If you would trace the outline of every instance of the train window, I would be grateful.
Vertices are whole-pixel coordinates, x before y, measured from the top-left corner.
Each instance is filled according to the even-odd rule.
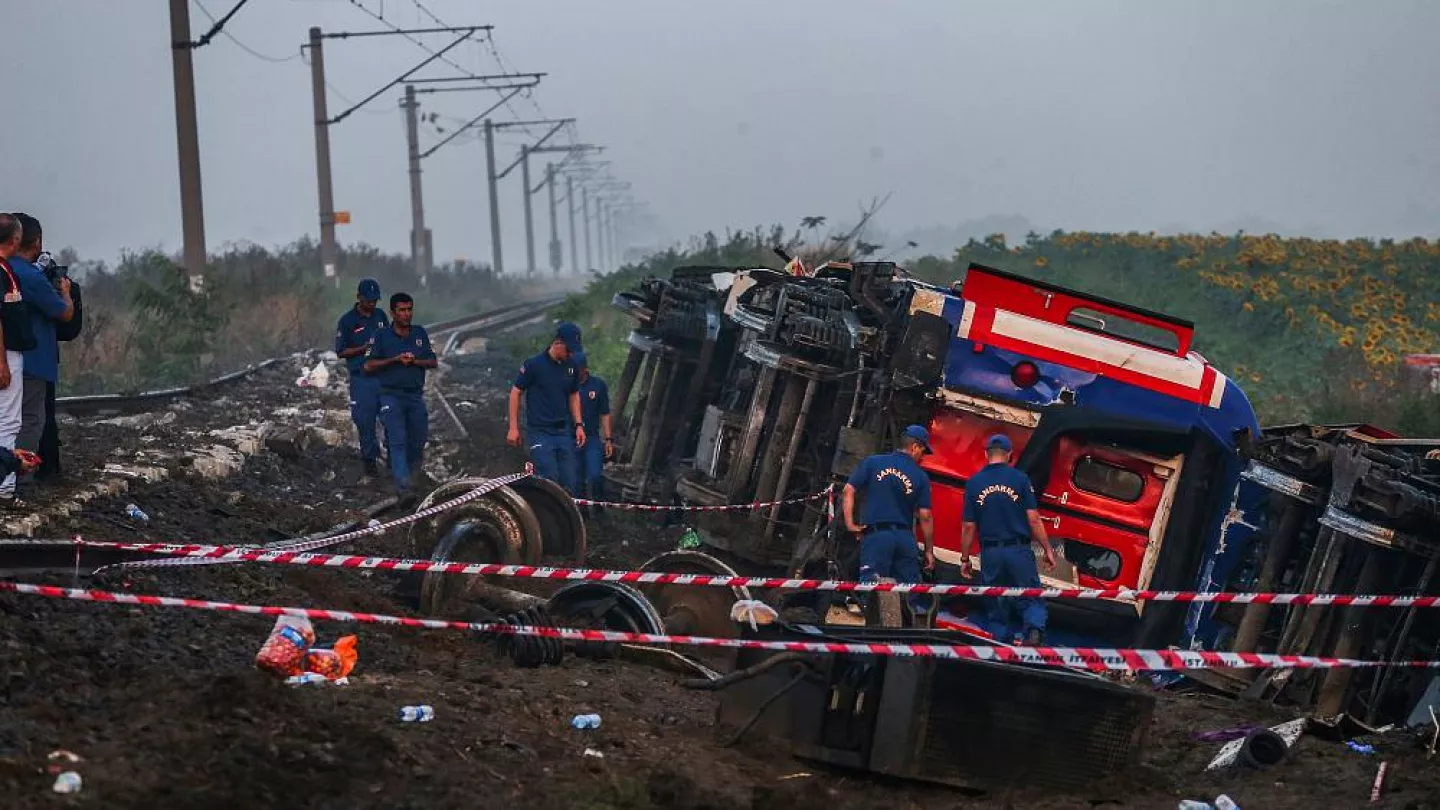
[[[1112,581],[1118,579],[1123,564],[1120,555],[1115,551],[1068,538],[1064,541],[1062,554],[1081,573],[1101,580]]]
[[[1174,332],[1158,326],[1130,319],[1111,313],[1098,311],[1083,307],[1077,307],[1068,314],[1066,320],[1067,325],[1115,337],[1149,347],[1172,353],[1179,353],[1180,337]]]
[[[1087,456],[1077,460],[1072,473],[1072,482],[1079,489],[1123,502],[1135,502],[1140,499],[1144,488],[1144,479],[1138,474],[1128,469]]]

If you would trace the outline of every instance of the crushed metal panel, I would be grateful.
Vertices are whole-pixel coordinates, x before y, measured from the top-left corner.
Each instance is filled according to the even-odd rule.
[[[1246,739],[1242,738],[1225,743],[1211,762],[1204,769],[1208,771],[1227,767],[1234,763]],[[1299,718],[1269,728],[1286,742],[1287,748],[1292,748],[1303,733],[1308,723],[1307,718]]]
[[[720,457],[721,435],[724,411],[713,405],[706,408],[702,419],[695,452],[695,468],[712,478],[719,478],[718,468]]]
[[[939,389],[933,395],[943,407],[969,412],[991,419],[1031,429],[1038,426],[1041,416],[1041,412],[945,389]]]
[[[1321,499],[1321,489],[1297,478],[1285,474],[1271,467],[1252,461],[1240,477],[1271,490],[1308,504],[1318,504]]]

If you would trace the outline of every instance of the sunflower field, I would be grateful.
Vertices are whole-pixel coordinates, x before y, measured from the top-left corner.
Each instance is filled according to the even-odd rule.
[[[1183,317],[1196,322],[1196,350],[1246,389],[1264,421],[1271,423],[1299,419],[1376,421],[1404,431],[1440,435],[1440,398],[1404,389],[1399,368],[1405,354],[1440,352],[1440,242],[1423,239],[1342,241],[1245,235],[1177,235],[1059,232],[1046,236],[1030,233],[1023,244],[1011,246],[999,235],[969,242],[950,259],[924,258],[906,268],[926,280],[944,284],[963,277],[965,267],[973,261]]]
[[[960,279],[972,261],[1181,317],[1196,323],[1195,349],[1247,391],[1263,423],[1367,421],[1411,435],[1440,436],[1440,398],[1403,382],[1400,363],[1406,353],[1440,353],[1440,241],[1333,241],[1244,235],[1177,235],[1057,232],[1044,236],[1031,232],[1021,245],[1009,245],[1001,234],[970,242],[949,257],[927,257],[903,263],[906,272],[942,286]],[[593,366],[613,375],[624,361],[624,338],[632,322],[609,306],[611,296],[649,274],[665,275],[683,263],[781,267],[771,248],[777,244],[809,257],[803,234],[777,226],[702,237],[593,280],[585,292],[571,297],[556,315],[582,323]],[[851,249],[826,243],[825,258],[843,258]],[[884,259],[884,246],[871,246],[874,259]]]

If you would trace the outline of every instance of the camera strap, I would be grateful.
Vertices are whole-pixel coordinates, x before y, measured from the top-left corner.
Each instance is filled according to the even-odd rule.
[[[6,259],[0,258],[0,266],[4,271],[10,285],[4,296],[4,303],[20,303],[23,299],[18,281]]]

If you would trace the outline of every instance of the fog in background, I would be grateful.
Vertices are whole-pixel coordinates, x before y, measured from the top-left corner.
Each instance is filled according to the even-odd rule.
[[[1396,0],[984,2],[900,0],[525,0],[422,0],[448,24],[489,24],[506,68],[549,73],[530,100],[518,99],[495,117],[575,116],[577,140],[606,146],[615,177],[630,181],[661,227],[646,242],[824,215],[834,224],[855,219],[859,202],[894,192],[877,222],[889,255],[908,238],[941,252],[992,216],[1006,229],[1260,231],[1327,236],[1440,236],[1440,3]],[[156,0],[0,0],[7,40],[0,63],[9,97],[0,144],[0,208],[33,212],[44,221],[51,246],[74,245],[85,258],[113,259],[122,248],[181,247],[167,2]],[[272,246],[318,231],[309,67],[297,54],[311,24],[332,32],[382,29],[356,2],[404,27],[434,25],[410,0],[250,0],[225,29],[255,55],[223,36],[194,52],[208,248],[245,240]],[[338,238],[408,252],[409,202],[399,87],[332,129],[336,208],[353,213]],[[437,260],[490,258],[482,145],[465,138],[424,161],[426,206]],[[401,36],[326,42],[332,115],[379,88],[427,55]],[[524,249],[518,171],[500,187],[507,270],[522,267]],[[425,97],[423,110],[448,130],[493,102],[491,93],[449,93]],[[490,49],[469,43],[452,52],[459,64],[479,74],[499,71]],[[544,265],[547,219],[542,195],[536,198],[537,254]],[[499,160],[516,157],[520,132],[502,137]],[[192,2],[194,37],[209,29],[210,19]],[[201,0],[218,17],[235,0]],[[444,137],[426,124],[422,149]],[[422,75],[455,74],[438,64]]]

